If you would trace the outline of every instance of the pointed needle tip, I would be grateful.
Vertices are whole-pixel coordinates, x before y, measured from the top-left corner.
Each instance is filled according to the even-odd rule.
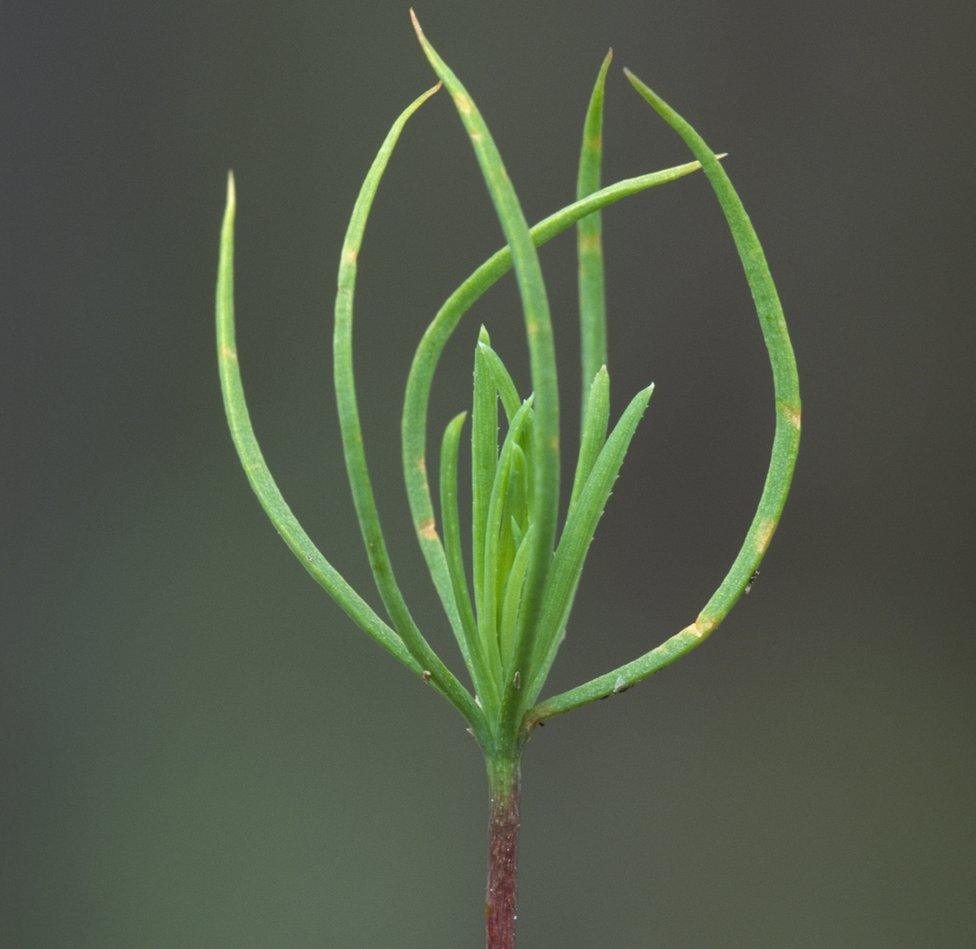
[[[627,67],[623,67],[624,74],[633,87],[653,93],[653,90],[650,90],[638,77],[632,70]]]

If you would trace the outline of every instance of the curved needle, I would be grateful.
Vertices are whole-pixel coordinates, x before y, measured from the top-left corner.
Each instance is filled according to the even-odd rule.
[[[785,505],[798,452],[800,432],[800,394],[795,359],[778,294],[758,238],[743,205],[723,167],[693,127],[627,69],[626,76],[637,91],[673,129],[699,161],[717,197],[737,249],[756,308],[771,366],[774,384],[775,412],[775,432],[767,474],[757,509],[740,550],[724,579],[694,621],[669,639],[637,659],[577,687],[540,703],[528,712],[523,721],[523,735],[527,735],[535,725],[547,719],[632,686],[700,645],[717,627],[739,599],[766,552]]]
[[[228,175],[226,208],[222,225],[216,299],[216,332],[219,370],[223,400],[231,436],[248,481],[261,506],[288,547],[312,577],[353,621],[382,647],[419,677],[424,677],[424,669],[407,649],[401,639],[372,609],[322,554],[302,527],[286,502],[267,465],[253,429],[245,397],[236,345],[234,298],[234,228],[236,209],[236,193],[233,175]],[[445,694],[438,683],[431,683],[437,690]]]
[[[477,731],[485,718],[472,697],[432,649],[412,618],[395,578],[382,530],[366,459],[355,388],[352,345],[353,303],[358,258],[370,209],[381,179],[397,141],[407,121],[420,106],[439,89],[439,85],[420,96],[405,109],[393,124],[365,178],[351,215],[341,254],[335,305],[334,352],[335,389],[347,472],[369,561],[377,587],[395,628],[409,652],[427,672],[427,677],[445,693]],[[455,611],[452,617],[465,660],[470,665],[464,635]]]
[[[411,16],[418,39],[431,65],[451,96],[469,138],[507,243],[511,249],[515,273],[523,308],[535,402],[533,431],[534,451],[534,482],[532,519],[535,528],[521,610],[516,669],[525,660],[538,617],[555,540],[559,502],[559,407],[554,343],[548,302],[536,248],[516,193],[483,117],[464,86],[425,37],[415,14],[411,9]],[[502,702],[502,732],[508,732],[518,704],[517,690],[509,684]]]

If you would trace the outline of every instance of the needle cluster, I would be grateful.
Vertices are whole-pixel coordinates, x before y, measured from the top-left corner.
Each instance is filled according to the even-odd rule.
[[[217,287],[217,335],[221,383],[230,429],[247,477],[271,521],[310,574],[367,634],[458,709],[491,762],[514,763],[533,728],[552,716],[624,690],[696,647],[717,627],[748,586],[771,540],[788,493],[799,442],[800,404],[795,362],[780,303],[760,243],[722,163],[691,125],[629,71],[624,71],[635,90],[687,145],[692,162],[601,187],[603,100],[610,53],[600,68],[585,118],[575,202],[530,227],[487,125],[469,93],[425,37],[414,17],[418,40],[440,82],[406,108],[391,127],[365,179],[351,215],[340,258],[334,322],[334,380],[346,464],[363,538],[387,622],[350,586],[312,542],[284,500],[266,464],[252,428],[241,379],[234,328],[233,252],[236,199],[233,177],[229,177]],[[754,299],[773,373],[776,425],[769,470],[754,517],[740,551],[718,589],[686,627],[636,659],[561,694],[539,700],[563,637],[590,543],[654,386],[639,391],[611,425],[600,210],[621,199],[699,171],[704,172],[724,213]],[[438,310],[421,339],[410,368],[402,417],[403,472],[416,536],[470,680],[470,690],[444,663],[415,622],[396,579],[377,510],[362,435],[353,366],[353,321],[357,267],[370,209],[391,155],[410,117],[442,87],[448,92],[480,165],[506,244],[469,276]],[[441,439],[437,479],[438,513],[427,472],[427,417],[432,379],[447,341],[475,301],[512,268],[522,300],[532,391],[521,393],[484,328],[474,349],[472,407],[449,422]],[[581,436],[573,467],[568,511],[560,524],[560,417],[553,332],[537,247],[575,226],[577,235],[582,365]],[[471,483],[470,556],[464,556],[457,476],[466,425],[470,432]]]

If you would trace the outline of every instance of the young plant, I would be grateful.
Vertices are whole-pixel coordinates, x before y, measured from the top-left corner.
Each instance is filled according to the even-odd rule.
[[[439,81],[398,116],[371,165],[352,212],[340,258],[334,322],[334,379],[345,461],[364,543],[389,626],[343,578],[316,547],[285,502],[255,439],[243,391],[235,339],[233,292],[234,180],[230,175],[221,239],[216,315],[220,377],[229,426],[246,475],[269,519],[305,568],[359,627],[458,710],[485,755],[490,800],[486,934],[488,949],[514,946],[521,758],[532,731],[552,717],[625,690],[697,647],[716,629],[751,582],[776,529],[789,489],[799,443],[800,403],[795,360],[778,296],[756,234],[721,162],[691,125],[629,71],[624,72],[635,90],[686,144],[695,161],[600,188],[604,83],[612,55],[603,61],[585,116],[576,201],[530,228],[487,126],[469,93],[427,40],[414,16],[417,37]],[[539,700],[564,635],[587,551],[635,430],[648,405],[654,386],[638,391],[611,429],[600,210],[621,199],[702,169],[725,216],[753,296],[772,369],[776,423],[769,468],[755,514],[739,552],[717,590],[689,625],[636,659],[565,692]],[[444,85],[468,135],[507,243],[468,277],[445,302],[423,334],[409,372],[402,418],[402,455],[407,494],[417,539],[473,687],[470,691],[441,660],[415,622],[395,577],[377,510],[363,442],[353,369],[352,337],[357,263],[373,198],[401,132],[413,113]],[[438,480],[440,532],[426,470],[427,413],[433,376],[447,341],[473,303],[512,268],[522,301],[531,372],[531,394],[521,395],[484,328],[476,344],[471,412],[471,572],[465,564],[457,491],[459,458],[466,413],[457,414],[442,434]],[[553,334],[537,248],[575,225],[577,234],[582,362],[581,434],[566,517],[559,524],[560,480],[559,406]],[[506,421],[499,446],[499,404]]]

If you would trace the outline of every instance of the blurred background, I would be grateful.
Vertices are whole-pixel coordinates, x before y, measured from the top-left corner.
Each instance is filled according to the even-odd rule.
[[[240,356],[257,433],[287,498],[327,556],[375,604],[340,455],[328,346],[338,249],[357,188],[393,117],[433,80],[409,27],[406,3],[4,3],[2,7],[2,374],[2,837],[0,943],[5,946],[243,946],[462,947],[481,943],[486,789],[479,754],[456,714],[359,633],[285,550],[248,489],[226,431],[216,373],[212,302],[225,173],[233,166],[239,187],[237,300]],[[688,160],[682,144],[631,91],[616,67],[628,65],[684,113],[726,160],[763,241],[788,314],[804,393],[804,436],[793,495],[757,584],[705,647],[623,696],[559,718],[532,739],[524,763],[521,935],[525,947],[760,946],[961,946],[975,943],[974,841],[972,273],[974,170],[971,3],[732,2],[482,3],[424,1],[417,9],[429,35],[481,104],[531,221],[571,201],[582,118],[597,67],[610,44],[617,54],[606,92],[606,182]],[[604,214],[614,413],[649,380],[658,386],[597,536],[550,689],[562,690],[643,652],[691,620],[725,573],[758,500],[772,432],[771,381],[753,309],[726,227],[705,179],[697,175],[615,205]],[[440,95],[410,122],[381,187],[361,257],[356,346],[368,453],[399,579],[425,631],[456,670],[459,663],[411,534],[399,464],[399,409],[411,351],[438,304],[500,241],[500,232],[450,101]],[[432,434],[469,402],[472,351],[481,321],[524,387],[527,375],[518,298],[510,276],[478,303],[448,349],[433,392]],[[575,451],[579,388],[574,240],[568,235],[542,251],[558,339],[567,458]]]

